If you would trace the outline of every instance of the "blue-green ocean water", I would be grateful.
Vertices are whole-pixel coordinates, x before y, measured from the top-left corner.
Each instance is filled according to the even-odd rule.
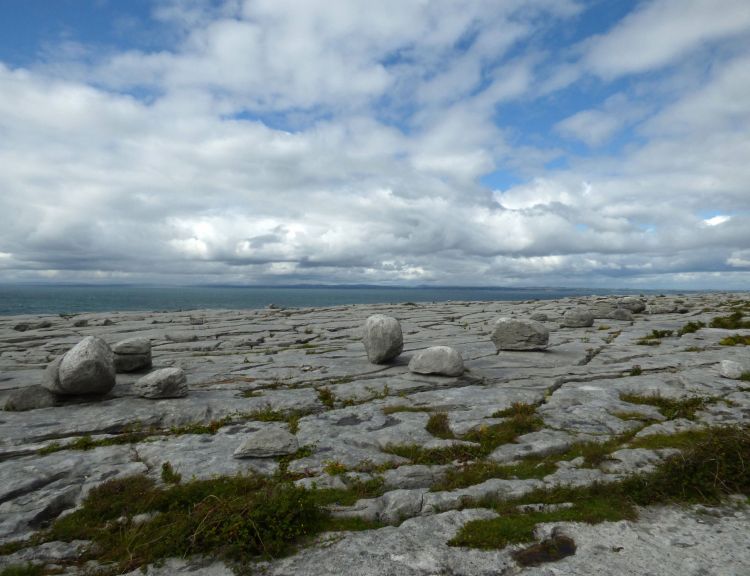
[[[629,290],[542,288],[450,288],[332,287],[205,287],[128,286],[18,285],[0,285],[0,315],[128,311],[168,311],[198,309],[242,309],[263,308],[270,304],[286,307],[320,307],[346,304],[457,301],[477,301],[551,299],[573,296],[597,294],[628,294],[642,292]]]

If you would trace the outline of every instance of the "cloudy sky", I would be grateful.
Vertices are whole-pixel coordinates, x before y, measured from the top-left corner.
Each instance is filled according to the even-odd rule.
[[[177,283],[344,283],[711,288],[750,289],[750,0],[1,0],[0,5],[0,281],[105,281]]]

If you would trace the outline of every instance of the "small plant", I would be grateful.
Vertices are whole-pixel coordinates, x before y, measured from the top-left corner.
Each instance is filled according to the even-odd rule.
[[[660,345],[662,338],[668,337],[673,334],[673,330],[660,330],[654,329],[651,333],[643,337],[636,341],[636,344],[641,345],[655,346]]]
[[[323,471],[328,474],[332,476],[339,475],[346,473],[348,470],[345,465],[338,461],[327,460],[324,464]]]
[[[633,365],[629,373],[630,376],[637,376],[641,375],[643,371],[640,365]]]
[[[719,344],[723,346],[735,346],[739,345],[750,346],[750,336],[738,335],[731,335],[720,340]]]
[[[182,481],[182,475],[175,471],[170,462],[167,461],[162,464],[161,473],[161,477],[162,481],[166,484],[178,484]]]
[[[520,402],[514,402],[510,407],[505,409],[496,411],[492,415],[493,418],[508,418],[519,417],[527,418],[535,415],[537,406],[533,404],[528,404]]]
[[[333,392],[330,388],[326,387],[322,387],[317,389],[318,397],[322,404],[329,409],[333,409],[335,404],[336,398]]]
[[[750,328],[750,320],[744,320],[744,314],[740,311],[736,311],[728,316],[722,317],[715,317],[710,323],[710,327],[714,328],[729,329],[737,329]]]
[[[450,427],[447,413],[435,413],[431,414],[425,427],[426,431],[438,438],[447,439],[452,439],[455,437]]]
[[[690,333],[694,333],[706,326],[704,322],[698,321],[690,321],[678,330],[677,336],[682,336]]]
[[[746,382],[750,382],[750,371],[746,372],[743,372],[740,377],[740,380]]]

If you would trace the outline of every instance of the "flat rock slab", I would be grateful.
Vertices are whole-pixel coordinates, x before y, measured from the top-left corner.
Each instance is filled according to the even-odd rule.
[[[592,297],[520,302],[452,302],[411,305],[364,305],[309,309],[88,314],[79,317],[37,316],[0,318],[0,405],[12,397],[36,409],[0,413],[0,542],[30,534],[60,514],[79,505],[88,490],[110,478],[142,472],[159,481],[162,466],[168,462],[184,480],[245,473],[275,474],[283,453],[290,472],[305,475],[300,484],[340,488],[354,481],[382,480],[386,493],[334,510],[338,514],[403,523],[376,531],[334,534],[293,556],[265,564],[271,575],[350,573],[354,557],[358,574],[445,574],[486,575],[518,571],[507,550],[487,552],[448,547],[446,543],[468,519],[493,516],[491,510],[461,510],[470,498],[519,496],[537,488],[610,482],[655,465],[670,453],[622,446],[597,468],[588,468],[581,458],[559,462],[555,471],[540,480],[491,479],[458,490],[431,492],[430,487],[458,463],[423,466],[390,452],[396,446],[450,448],[471,431],[502,423],[513,403],[534,404],[543,427],[496,448],[490,459],[504,464],[525,456],[560,452],[577,441],[604,441],[624,432],[637,431],[637,438],[750,420],[750,392],[743,382],[721,374],[721,361],[745,363],[747,347],[723,347],[720,341],[737,331],[709,328],[679,336],[678,331],[689,321],[709,323],[714,316],[726,315],[743,295],[711,293],[624,299]],[[745,511],[734,520],[720,520],[714,546],[732,551],[724,558],[707,555],[690,511],[678,520],[668,515],[636,522],[570,527],[579,552],[550,567],[525,569],[525,573],[605,573],[623,557],[622,575],[658,568],[660,574],[688,574],[677,552],[713,573],[745,574],[746,558],[735,551],[741,539],[734,524],[749,526]],[[115,359],[144,357],[149,343],[154,371],[185,372],[186,398],[139,398],[138,373],[120,373],[105,397],[68,397],[52,404],[36,398],[47,367],[89,335],[115,348]],[[372,364],[361,341],[367,318],[378,315],[397,319],[402,342],[397,355],[382,364]],[[623,393],[679,398],[699,396],[714,399],[691,420],[667,420],[655,406],[622,401]],[[496,318],[527,324],[533,315],[544,322],[521,350],[500,350],[493,341]],[[408,362],[432,347],[450,347],[463,359],[464,372],[413,373]],[[37,451],[56,443],[64,448],[91,434],[89,441],[110,440],[139,429],[150,435],[134,443],[82,451],[69,448],[44,456]],[[151,574],[226,573],[221,564],[188,559],[148,568]],[[668,536],[658,523],[683,522],[687,529],[673,525],[676,542],[658,541],[663,550],[677,550],[658,559],[649,534]],[[592,326],[558,327],[567,312],[589,310],[598,318]],[[435,437],[425,429],[432,413],[442,412],[455,439]],[[623,549],[614,554],[596,547],[600,534],[619,533]],[[269,434],[272,440],[255,443],[250,458],[234,458],[234,451],[248,439]],[[639,341],[654,330],[673,331],[656,346],[640,346]],[[58,550],[27,552],[30,558],[69,552]],[[645,541],[642,560],[628,538]],[[331,472],[342,466],[349,471],[337,476]],[[25,322],[26,331],[12,329]]]

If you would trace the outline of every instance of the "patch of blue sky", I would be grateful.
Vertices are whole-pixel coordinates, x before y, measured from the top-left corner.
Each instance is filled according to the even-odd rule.
[[[507,190],[512,187],[523,183],[526,181],[524,178],[512,171],[506,170],[497,170],[481,177],[479,181],[481,185],[492,190]]]
[[[0,5],[0,60],[11,67],[26,67],[38,61],[47,52],[64,43],[76,43],[107,49],[125,50],[142,48],[155,49],[163,47],[174,39],[164,25],[152,19],[153,0],[1,0]]]
[[[288,109],[281,111],[255,111],[248,109],[235,113],[223,115],[222,120],[228,120],[254,122],[259,122],[272,129],[292,133],[299,133],[304,131],[317,123],[333,119],[334,115],[331,111],[320,108],[313,109]]]

